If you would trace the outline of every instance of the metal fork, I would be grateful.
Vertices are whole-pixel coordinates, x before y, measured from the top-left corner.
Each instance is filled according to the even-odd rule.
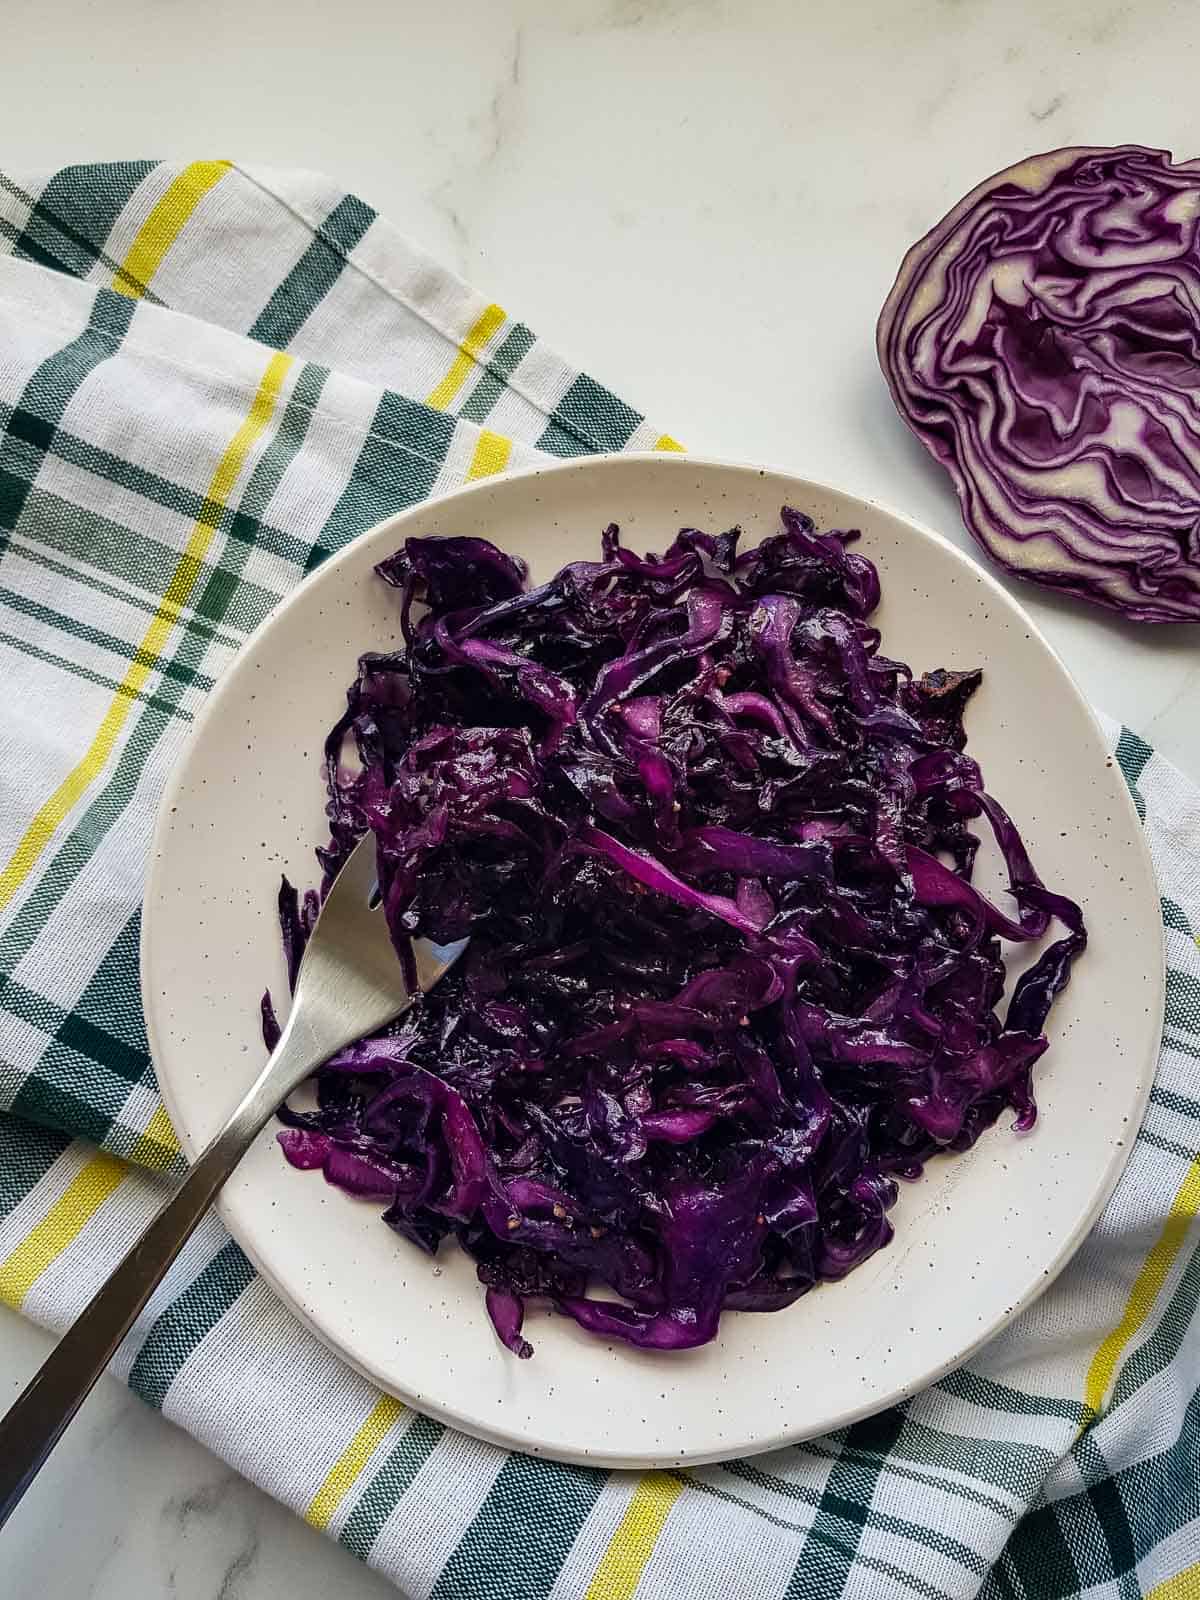
[[[0,1523],[2,1527],[233,1168],[285,1098],[340,1048],[379,1028],[406,1010],[412,1001],[381,910],[374,906],[376,871],[374,836],[368,833],[348,858],[324,903],[301,962],[288,1021],[264,1069],[216,1135],[196,1159],[182,1183],[50,1355],[0,1423]],[[418,991],[429,990],[458,958],[468,941],[440,947],[423,940],[413,942]]]

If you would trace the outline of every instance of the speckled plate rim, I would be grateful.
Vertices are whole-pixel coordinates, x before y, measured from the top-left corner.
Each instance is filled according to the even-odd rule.
[[[837,497],[903,526],[916,539],[929,542],[985,589],[993,601],[1016,618],[1057,669],[1062,684],[1083,716],[1099,753],[1106,754],[1103,730],[1065,663],[1023,607],[990,572],[946,538],[881,500],[800,476],[790,468],[707,456],[633,452],[550,463],[471,483],[433,501],[423,501],[367,529],[288,594],[253,634],[206,699],[167,783],[158,810],[147,871],[140,943],[141,980],[148,1038],[166,1108],[189,1158],[198,1152],[167,1064],[170,1059],[151,980],[152,950],[160,934],[163,870],[171,845],[171,815],[190,778],[192,757],[207,726],[218,719],[257,655],[292,611],[311,602],[312,592],[358,556],[364,545],[380,544],[380,557],[400,543],[408,524],[428,516],[433,504],[449,518],[457,505],[531,479],[545,481],[642,463],[657,471],[715,471],[789,480],[801,505],[806,495]],[[964,1364],[1039,1298],[1069,1264],[1114,1191],[1135,1142],[1131,1137],[1112,1150],[1089,1204],[1024,1291],[975,1336],[905,1380],[803,1426],[787,1426],[715,1447],[635,1453],[546,1444],[521,1430],[511,1430],[408,1387],[394,1374],[365,1359],[299,1298],[249,1231],[230,1216],[222,1195],[215,1204],[219,1215],[265,1281],[310,1331],[352,1369],[427,1415],[504,1448],[592,1467],[641,1469],[695,1465],[770,1451],[841,1428],[902,1402]],[[1107,756],[1104,764],[1112,774],[1111,797],[1126,822],[1130,874],[1135,863],[1148,888],[1143,932],[1152,932],[1159,955],[1146,975],[1154,986],[1143,1038],[1124,1052],[1138,1071],[1127,1119],[1133,1134],[1140,1125],[1155,1076],[1165,993],[1165,955],[1156,883],[1138,815],[1122,779]],[[347,1206],[347,1226],[360,1226],[359,1214]]]

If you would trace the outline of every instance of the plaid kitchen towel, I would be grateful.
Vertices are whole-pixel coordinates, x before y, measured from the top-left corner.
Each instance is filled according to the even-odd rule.
[[[157,797],[207,690],[277,599],[329,554],[382,517],[469,479],[553,455],[676,445],[623,401],[539,343],[530,330],[414,250],[367,205],[320,178],[205,162],[182,166],[133,162],[0,177],[0,772],[0,1299],[54,1329],[69,1323],[153,1212],[180,1154],[157,1092],[138,1003],[137,947],[142,868]],[[1129,732],[1112,729],[1112,745],[1142,815],[1159,875],[1170,970],[1163,1048],[1150,1107],[1119,1188],[1095,1230],[1053,1289],[964,1368],[903,1405],[829,1437],[759,1458],[686,1472],[604,1473],[513,1455],[454,1433],[373,1390],[297,1325],[211,1215],[191,1241],[119,1354],[116,1370],[144,1398],[411,1595],[446,1600],[693,1600],[984,1596],[986,1600],[1185,1600],[1200,1595],[1200,902],[1200,792]]]

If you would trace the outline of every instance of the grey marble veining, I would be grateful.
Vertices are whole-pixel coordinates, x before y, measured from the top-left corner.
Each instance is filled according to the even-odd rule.
[[[160,4],[107,0],[103,28],[81,28],[71,8],[5,0],[5,165],[29,167],[112,157],[224,155],[324,170],[374,203],[424,245],[697,450],[776,463],[886,501],[967,545],[947,481],[898,423],[874,364],[873,322],[904,248],[979,179],[1034,150],[1075,142],[1140,142],[1200,154],[1193,107],[1200,15],[1188,0],[1105,6],[1090,0],[842,0],[529,0],[473,6],[412,0],[271,0]],[[104,1384],[2,1538],[0,1588],[5,1600],[307,1600],[368,1600],[394,1591],[111,1383]],[[1090,695],[1200,779],[1200,628],[1140,629],[1020,586],[1019,592]],[[44,1337],[0,1314],[0,1400],[15,1391],[45,1348]]]
[[[0,1596],[8,1600],[198,1600],[316,1600],[383,1600],[397,1590],[244,1480],[110,1378],[104,1378],[0,1537]],[[6,1311],[0,1311],[0,1404],[5,1406],[50,1347],[50,1338]]]

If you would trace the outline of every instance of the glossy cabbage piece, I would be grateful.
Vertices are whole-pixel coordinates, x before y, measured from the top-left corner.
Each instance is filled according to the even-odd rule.
[[[1010,572],[1145,622],[1200,621],[1200,160],[1173,164],[1167,152],[1129,146],[1067,148],[1027,159],[979,185],[907,253],[878,323],[878,356],[900,414],[954,480],[965,524],[995,561]]]
[[[737,534],[682,530],[662,555],[634,555],[609,527],[596,562],[576,562],[531,591],[520,566],[481,539],[411,540],[378,571],[396,589],[404,651],[364,655],[324,754],[331,838],[319,853],[327,887],[364,829],[377,834],[384,907],[401,962],[413,936],[472,939],[460,964],[393,1029],[345,1049],[319,1072],[315,1111],[281,1110],[287,1159],[382,1207],[387,1224],[431,1254],[451,1236],[474,1260],[498,1338],[526,1358],[525,1304],[547,1300],[596,1336],[669,1352],[710,1341],[725,1310],[776,1312],[821,1281],[840,1278],[889,1240],[897,1186],[939,1151],[965,1149],[1007,1109],[1022,1129],[1036,1117],[1032,1080],[1048,1011],[1086,940],[1078,907],[1043,886],[1016,829],[965,752],[964,714],[980,673],[938,669],[919,678],[880,651],[877,574],[846,533],[817,533],[808,517],[784,507],[781,532],[739,555]],[[991,904],[971,883],[980,825],[992,831],[1011,876],[1011,908]],[[278,909],[292,980],[320,902],[283,884]],[[1004,1018],[1002,941],[1039,941],[1055,921],[1064,929],[1016,984]],[[263,1035],[272,1045],[279,1029],[266,996]]]

